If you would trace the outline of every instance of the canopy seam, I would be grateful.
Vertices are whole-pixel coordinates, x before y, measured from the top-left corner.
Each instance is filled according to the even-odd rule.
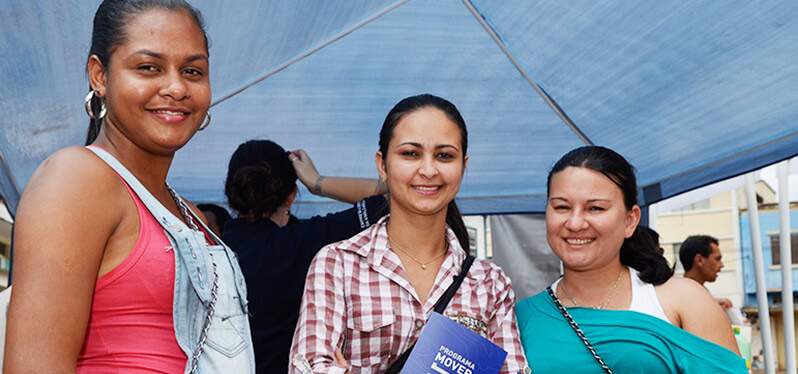
[[[214,101],[211,105],[212,107],[225,101],[235,96],[249,88],[259,83],[284,70],[296,63],[303,60],[322,49],[328,46],[379,18],[410,1],[408,0],[401,0],[385,8],[368,18],[362,21],[354,26],[335,35],[331,38],[319,45],[297,55],[289,60],[258,77],[252,81],[229,93],[222,96]]]
[[[534,90],[555,113],[568,128],[586,145],[594,145],[590,138],[579,128],[565,112],[562,108],[546,91],[536,83],[521,65],[517,61],[512,53],[498,34],[487,21],[483,15],[477,10],[470,0],[461,0],[482,27],[489,35],[517,70]]]

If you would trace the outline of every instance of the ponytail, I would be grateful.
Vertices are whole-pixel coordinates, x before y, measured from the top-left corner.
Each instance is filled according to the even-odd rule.
[[[92,144],[95,141],[99,134],[101,125],[101,120],[89,119],[89,125],[86,137],[85,145],[87,146]]]
[[[624,240],[620,250],[620,260],[622,264],[633,268],[639,272],[640,279],[647,283],[658,285],[665,283],[674,273],[654,240],[638,226],[635,230],[632,236]]]
[[[454,200],[453,200],[448,204],[446,216],[446,223],[454,232],[463,250],[468,254],[470,249],[470,242],[467,228],[460,212]]]

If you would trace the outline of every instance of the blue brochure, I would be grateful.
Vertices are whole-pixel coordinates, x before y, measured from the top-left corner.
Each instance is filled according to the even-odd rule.
[[[424,328],[401,373],[406,374],[496,374],[500,371],[507,355],[507,352],[483,337],[460,324],[440,314],[433,312]]]

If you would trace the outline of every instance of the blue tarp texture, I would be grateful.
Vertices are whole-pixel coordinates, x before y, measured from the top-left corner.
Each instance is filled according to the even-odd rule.
[[[194,201],[224,202],[223,185],[229,155],[240,142],[254,138],[271,138],[287,148],[306,148],[324,175],[376,177],[374,162],[379,127],[390,108],[402,97],[427,92],[448,98],[460,108],[468,124],[470,160],[458,201],[465,214],[539,213],[544,209],[546,171],[567,150],[588,143],[608,146],[622,153],[637,167],[643,205],[797,155],[798,151],[798,2],[673,1],[437,0],[387,1],[354,0],[192,1],[205,15],[210,42],[214,99],[212,126],[196,136],[176,157],[169,178],[176,189]],[[82,144],[88,122],[81,103],[88,87],[84,69],[96,1],[10,0],[0,5],[0,190],[14,211],[20,193],[36,166],[49,154],[62,147]],[[337,206],[302,190],[297,213],[302,216],[328,211]]]

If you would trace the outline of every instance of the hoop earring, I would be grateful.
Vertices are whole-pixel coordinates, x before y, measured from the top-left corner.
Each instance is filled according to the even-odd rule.
[[[198,131],[201,131],[205,129],[210,125],[211,121],[211,115],[209,111],[208,111],[204,120],[200,127],[199,126]]]
[[[84,108],[86,112],[91,119],[96,119],[98,120],[104,118],[107,113],[106,107],[101,97],[97,96],[100,100],[100,111],[98,116],[95,116],[92,106],[92,100],[96,94],[94,90],[90,90],[86,96],[84,100]]]

